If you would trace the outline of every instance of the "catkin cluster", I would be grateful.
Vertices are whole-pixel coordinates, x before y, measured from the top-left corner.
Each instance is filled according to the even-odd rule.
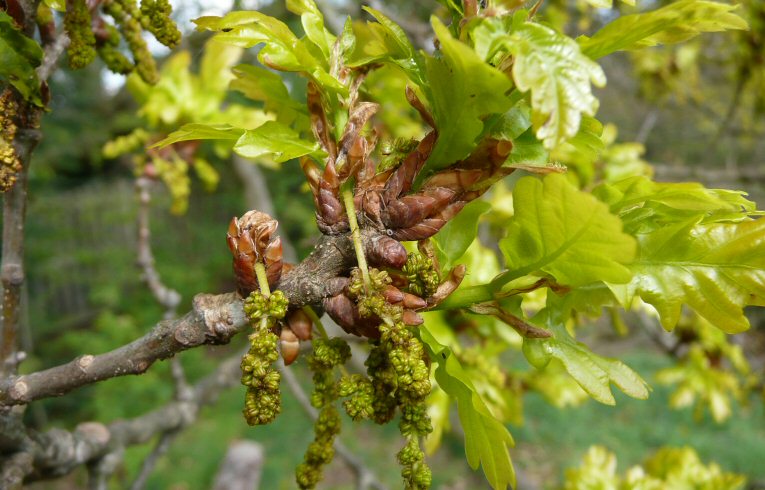
[[[18,113],[18,103],[12,95],[11,89],[6,89],[0,96],[0,192],[4,192],[10,189],[16,181],[18,172],[22,170],[22,164],[13,145],[17,130],[16,118]]]
[[[282,376],[272,365],[278,358],[277,342],[278,338],[271,330],[275,323],[286,314],[288,301],[281,291],[276,291],[266,298],[260,291],[253,291],[244,302],[245,313],[256,331],[248,337],[251,345],[249,351],[242,359],[241,365],[242,375],[241,382],[247,389],[243,413],[248,425],[262,425],[270,423],[281,411],[280,381]]]
[[[90,64],[95,58],[97,53],[109,69],[117,73],[125,74],[135,70],[146,83],[154,84],[159,80],[155,62],[142,35],[143,31],[149,32],[162,44],[171,48],[176,46],[180,41],[180,32],[170,17],[172,8],[168,0],[141,0],[140,7],[135,0],[106,0],[102,2],[91,3],[86,0],[67,0],[64,18],[64,27],[71,42],[67,49],[70,66],[75,69],[82,68]],[[114,25],[107,23],[96,6],[100,3],[102,11],[114,19]],[[132,56],[131,61],[120,49],[123,40]],[[39,18],[38,24],[46,20]],[[41,17],[47,17],[44,10]]]
[[[370,269],[370,284],[365,287],[358,272],[352,273],[349,293],[356,298],[361,316],[376,316],[381,319],[379,339],[371,341],[372,349],[366,362],[368,378],[358,375],[344,377],[338,385],[338,395],[345,397],[344,406],[349,416],[355,420],[369,418],[380,424],[388,423],[395,416],[397,408],[401,415],[399,425],[400,433],[407,438],[407,444],[396,456],[402,467],[402,475],[407,489],[424,489],[430,486],[431,474],[419,445],[419,438],[433,431],[427,411],[426,399],[431,390],[430,371],[422,343],[402,320],[403,308],[386,302],[382,293],[384,289],[391,281],[385,272]],[[419,270],[426,270],[426,260],[420,260]]]
[[[418,296],[425,298],[432,296],[436,291],[440,282],[439,274],[432,260],[426,256],[422,254],[414,252],[408,254],[406,262],[402,269],[403,274],[405,275],[409,283],[409,292]]]
[[[311,398],[312,405],[320,410],[318,419],[314,425],[315,438],[308,448],[304,456],[304,460],[296,469],[296,481],[301,489],[313,489],[321,479],[323,467],[333,460],[334,453],[333,444],[335,436],[340,432],[341,423],[339,414],[332,404],[339,397],[334,374],[334,368],[343,364],[350,358],[351,354],[350,348],[346,342],[339,338],[326,339],[318,338],[313,340],[313,352],[308,359],[308,364],[313,373],[314,389]]]

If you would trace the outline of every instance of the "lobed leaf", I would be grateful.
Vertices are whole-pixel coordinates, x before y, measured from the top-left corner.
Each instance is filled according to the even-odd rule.
[[[439,342],[424,324],[418,331],[421,339],[426,347],[432,360],[438,363],[435,373],[436,381],[441,389],[457,401],[458,413],[465,435],[466,456],[470,466],[476,470],[480,464],[490,485],[495,489],[504,489],[510,486],[515,487],[515,474],[510,457],[508,447],[514,444],[512,437],[503,424],[493,416],[471,382],[470,378],[449,348]]]
[[[536,138],[533,129],[529,129],[516,138],[512,140],[512,149],[506,160],[503,164],[504,167],[521,168],[532,171],[535,169],[545,169],[550,167],[550,154],[544,147],[543,143]],[[566,167],[558,167],[563,170]]]
[[[329,60],[322,55],[320,51],[310,50],[304,41],[296,36],[285,23],[275,18],[256,11],[234,11],[222,17],[206,16],[194,20],[198,30],[206,30],[217,31],[215,39],[221,42],[247,48],[260,44],[264,44],[258,54],[259,61],[266,66],[282,71],[302,72],[308,75],[323,87],[343,94],[347,94],[347,88],[329,73]],[[321,54],[318,59],[314,54]]]
[[[329,60],[336,37],[324,27],[324,17],[313,0],[286,0],[286,6],[288,10],[301,16],[301,22],[307,38],[320,49],[325,59]]]
[[[412,45],[403,29],[381,12],[365,5],[364,10],[378,21],[364,24],[356,24],[353,29],[357,39],[354,49],[346,58],[346,65],[354,67],[362,66],[382,61],[390,62],[402,68],[413,82],[419,85],[423,85],[420,63],[420,56]]]
[[[604,183],[593,189],[593,195],[610,206],[611,212],[620,216],[627,230],[632,233],[645,233],[668,224],[682,222],[695,217],[700,217],[703,223],[746,220],[755,210],[755,203],[747,199],[744,192],[719,189],[708,189],[698,183],[659,183],[642,176],[637,176],[610,183]]]
[[[278,163],[319,151],[319,146],[317,142],[302,139],[299,134],[288,126],[275,121],[270,121],[254,129],[245,131],[233,148],[236,153],[247,158],[255,159],[270,155]]]
[[[590,396],[599,402],[609,405],[615,405],[615,400],[610,388],[610,383],[614,384],[626,394],[634,398],[645,399],[649,396],[647,383],[634,371],[619,360],[602,357],[593,353],[586,345],[573,339],[567,331],[561,319],[557,317],[556,312],[550,310],[549,307],[539,314],[546,320],[546,328],[554,334],[552,338],[542,340],[545,349],[551,356],[560,360],[567,371]]]
[[[636,49],[649,46],[682,42],[704,32],[717,32],[732,29],[747,29],[747,22],[732,11],[738,6],[704,0],[680,0],[653,11],[619,17],[600,30],[591,37],[581,36],[577,40],[584,54],[593,59],[597,59],[617,51]]]
[[[276,114],[278,121],[288,125],[294,123],[297,128],[308,129],[310,123],[305,104],[297,101],[292,98],[282,78],[277,74],[267,69],[258,66],[242,64],[233,68],[234,79],[230,84],[230,88],[238,91],[253,100],[263,102],[265,110]]]
[[[484,129],[483,118],[488,114],[504,113],[513,105],[506,95],[512,85],[510,81],[502,72],[487,64],[467,45],[452,37],[448,30],[435,16],[431,21],[436,35],[440,41],[442,58],[427,56],[424,62],[426,78],[429,83],[422,87],[430,106],[439,133],[439,137],[427,162],[419,177],[420,182],[430,172],[446,167],[470,154],[476,145],[476,140]]]
[[[631,279],[630,269],[624,265],[634,258],[636,246],[634,238],[622,232],[622,224],[619,218],[610,213],[606,205],[570,184],[565,176],[551,173],[542,179],[527,176],[519,180],[513,192],[515,214],[507,224],[507,237],[501,240],[499,245],[505,257],[509,271],[499,276],[495,282],[503,284],[528,274],[545,274],[553,277],[558,284],[573,287],[599,281],[626,283]]]
[[[606,79],[601,67],[583,54],[576,42],[546,26],[529,22],[515,24],[512,32],[500,41],[514,57],[512,72],[516,86],[522,91],[531,91],[532,119],[537,136],[549,151],[577,134],[583,115],[594,116],[599,103],[592,93],[591,84],[604,87]]]
[[[5,81],[14,87],[24,98],[39,106],[43,105],[40,96],[40,84],[35,69],[42,62],[43,52],[40,46],[32,39],[26,36],[17,28],[13,19],[6,12],[0,11],[0,81]]]
[[[678,324],[683,304],[687,305],[715,326],[728,333],[736,333],[749,329],[749,322],[742,310],[746,305],[765,305],[765,220],[761,219],[734,223],[701,224],[702,218],[696,217],[686,221],[663,226],[647,233],[638,234],[639,252],[637,259],[629,266],[634,276],[627,285],[609,285],[624,305],[638,297],[655,307],[665,328],[671,330]]]

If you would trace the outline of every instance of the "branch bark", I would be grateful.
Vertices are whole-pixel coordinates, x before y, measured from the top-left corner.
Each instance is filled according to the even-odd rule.
[[[0,378],[15,373],[18,362],[17,349],[21,296],[25,275],[23,259],[24,251],[24,232],[26,216],[27,188],[28,170],[32,153],[41,137],[40,131],[34,127],[39,119],[40,109],[21,103],[24,114],[20,114],[19,120],[24,122],[24,126],[20,125],[14,142],[15,149],[22,163],[22,169],[14,186],[4,194],[3,205],[3,227],[2,260],[0,264],[0,277],[3,289],[2,302],[2,343],[0,347]]]
[[[12,488],[10,483],[21,480],[26,482],[60,477],[85,464],[95,467],[111,455],[119,457],[126,447],[147,442],[157,435],[181,430],[194,422],[201,407],[212,404],[221,392],[239,383],[241,352],[223,361],[213,373],[204,378],[193,387],[192,395],[186,400],[175,400],[155,410],[133,419],[117,421],[107,426],[97,422],[82,423],[72,432],[60,429],[53,429],[45,433],[27,432],[19,450],[5,461],[1,473],[0,488]]]
[[[220,295],[200,294],[194,298],[192,311],[177,319],[161,321],[146,335],[126,345],[100,355],[83,355],[65,364],[38,372],[0,380],[0,406],[24,404],[39,399],[63,395],[76,388],[114,377],[145,372],[154,362],[169,358],[182,351],[207,344],[224,344],[247,326],[242,307],[242,300],[235,292]],[[323,235],[312,254],[283,277],[278,286],[290,300],[290,308],[300,308],[306,305],[320,307],[324,298],[338,294],[345,284],[336,277],[346,275],[355,262],[355,255],[349,235],[344,234],[331,236]],[[376,232],[366,229],[363,243],[373,243]]]

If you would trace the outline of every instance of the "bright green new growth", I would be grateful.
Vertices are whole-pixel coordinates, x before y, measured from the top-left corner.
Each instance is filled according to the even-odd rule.
[[[37,43],[23,34],[14,21],[6,12],[0,10],[0,83],[12,85],[26,99],[41,107],[42,103],[40,96],[40,84],[35,69],[42,62],[43,51]]]
[[[744,306],[762,303],[765,246],[753,206],[739,194],[694,186],[652,183],[638,146],[618,146],[595,116],[598,104],[591,87],[605,84],[605,75],[595,60],[611,52],[686,39],[699,33],[745,27],[729,6],[702,0],[682,0],[658,10],[618,18],[589,38],[573,39],[540,22],[526,10],[494,5],[490,15],[473,2],[474,12],[451,0],[442,1],[454,17],[450,28],[435,18],[430,20],[438,45],[435,54],[415,49],[400,26],[375,9],[365,9],[376,21],[347,24],[337,37],[325,28],[322,15],[311,0],[288,1],[289,10],[299,15],[305,36],[293,33],[285,23],[259,12],[233,12],[221,18],[207,17],[196,20],[198,29],[216,31],[215,40],[241,47],[261,46],[257,59],[267,68],[301,74],[317,87],[329,126],[336,139],[347,121],[348,80],[364,72],[359,91],[362,99],[380,103],[381,142],[379,167],[392,168],[402,160],[413,135],[396,133],[397,127],[385,127],[387,111],[414,112],[389,94],[391,86],[412,88],[409,95],[423,119],[404,118],[418,138],[432,129],[439,136],[413,187],[419,189],[435,171],[449,168],[472,156],[491,142],[501,142],[509,152],[500,167],[541,174],[519,179],[505,197],[505,208],[476,201],[450,220],[433,241],[442,271],[419,254],[411,253],[403,270],[410,292],[426,298],[438,291],[439,273],[463,261],[470,264],[463,285],[436,308],[467,309],[506,322],[474,332],[480,341],[507,349],[508,323],[523,336],[523,351],[533,365],[543,370],[524,379],[555,380],[568,371],[569,392],[577,389],[571,379],[595,400],[613,405],[612,383],[631,397],[647,398],[649,389],[641,377],[620,361],[599,356],[574,338],[583,315],[600,315],[602,308],[630,307],[637,297],[654,306],[671,329],[684,303],[727,332],[745,329]],[[381,339],[372,343],[367,376],[315,375],[314,403],[322,409],[341,396],[349,417],[385,423],[401,411],[400,429],[409,438],[398,456],[406,486],[422,489],[429,480],[417,439],[430,431],[434,422],[426,415],[424,397],[430,390],[430,374],[421,355],[425,350],[434,364],[438,392],[456,402],[465,436],[466,455],[471,467],[481,467],[493,488],[512,486],[515,477],[509,454],[512,439],[496,409],[460,358],[464,354],[456,335],[447,340],[431,325],[414,330],[400,322],[401,310],[386,304],[379,293],[389,276],[372,268],[366,285],[357,271],[350,288],[362,314],[379,316]],[[277,163],[304,156],[320,163],[327,157],[312,131],[304,103],[293,98],[281,80],[262,67],[239,66],[232,87],[261,104],[273,119],[251,127],[234,123],[187,124],[158,143],[157,147],[197,139],[221,139],[244,157]],[[314,485],[334,434],[333,416],[327,408],[325,429],[317,429],[315,450],[310,450],[298,478],[304,486]],[[507,268],[502,272],[495,257],[475,241],[480,219],[502,229],[501,251]],[[588,3],[603,9],[611,2],[594,0]],[[569,398],[583,399],[581,390]],[[475,259],[481,253],[493,260]]]
[[[640,465],[629,468],[623,475],[617,473],[617,461],[615,455],[602,446],[592,446],[583,458],[580,466],[566,470],[564,490],[578,490],[584,488],[617,488],[623,490],[658,490],[670,488],[691,488],[723,490],[742,490],[747,482],[743,476],[722,471],[716,463],[706,465],[702,463],[697,453],[690,447],[676,448],[662,448]]]

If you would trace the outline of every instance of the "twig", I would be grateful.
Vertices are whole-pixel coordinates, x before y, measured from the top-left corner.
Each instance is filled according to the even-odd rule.
[[[344,460],[349,467],[355,474],[357,478],[357,489],[361,490],[370,488],[380,490],[386,490],[387,488],[363,462],[361,459],[354,455],[352,451],[343,444],[339,439],[335,439],[334,446],[337,455]],[[289,388],[304,411],[314,422],[318,417],[318,412],[311,404],[308,396],[293,373],[291,368],[286,367],[280,362],[280,371]]]
[[[151,230],[150,226],[151,198],[150,186],[152,182],[144,177],[139,177],[136,181],[136,188],[138,195],[139,207],[137,216],[138,234],[137,246],[138,256],[137,263],[142,271],[142,279],[148,287],[156,301],[165,308],[163,319],[168,320],[176,318],[177,314],[176,310],[181,300],[181,296],[179,292],[165,285],[154,265],[154,258],[151,246]],[[188,388],[183,367],[178,358],[173,357],[171,361],[171,371],[175,383],[177,399],[182,399]]]
[[[83,355],[68,363],[45,370],[0,381],[0,405],[13,405],[27,403],[38,399],[62,395],[76,388],[114,377],[145,372],[155,361],[168,358],[184,350],[206,344],[225,344],[236,334],[247,326],[241,300],[236,293],[219,295],[199,294],[194,299],[193,310],[177,320],[163,320],[144,336],[124,346],[100,355]]]
[[[83,355],[66,364],[30,374],[0,379],[0,406],[22,404],[43,398],[62,395],[74,389],[113,377],[143,373],[156,361],[169,358],[182,351],[206,344],[224,344],[248,325],[244,315],[241,298],[234,292],[220,295],[200,294],[194,298],[192,311],[177,319],[161,321],[144,336],[126,345],[100,355]],[[291,309],[308,305],[320,307],[324,298],[338,294],[344,286],[345,282],[334,280],[339,276],[346,276],[356,261],[352,243],[347,234],[323,235],[312,254],[282,277],[278,286],[289,300]],[[364,243],[372,243],[378,232],[366,229],[362,233]]]
[[[728,128],[734,117],[740,102],[745,87],[749,79],[749,74],[748,71],[740,74],[735,87],[731,101],[716,136],[712,141],[711,148],[715,148],[728,130]]]
[[[0,468],[0,488],[11,490],[21,489],[25,477],[33,471],[33,456],[27,452],[20,452],[8,457]]]
[[[13,142],[15,150],[22,164],[22,169],[17,176],[17,180],[14,186],[4,194],[3,207],[2,261],[0,263],[0,279],[3,287],[2,302],[2,340],[0,346],[0,376],[6,376],[15,373],[20,358],[17,353],[17,343],[20,315],[20,305],[22,289],[25,278],[23,258],[24,254],[24,233],[26,214],[27,190],[27,175],[32,153],[41,136],[39,130],[35,129],[41,110],[21,103],[22,110],[19,119],[24,125],[19,124],[19,129]]]
[[[149,477],[153,471],[158,461],[168,450],[172,442],[180,432],[178,429],[165,432],[161,435],[157,444],[148,456],[144,460],[137,476],[130,487],[130,490],[144,490]]]
[[[70,40],[66,33],[60,30],[52,44],[45,45],[44,56],[41,64],[37,69],[37,76],[41,82],[45,82],[55,70],[58,62],[62,54],[69,44]]]
[[[26,472],[28,482],[64,476],[80,465],[87,464],[93,473],[93,485],[98,485],[100,480],[99,473],[105,475],[113,473],[113,464],[121,460],[124,449],[129,446],[146,443],[158,434],[180,431],[195,421],[201,407],[214,403],[221,392],[239,383],[239,365],[242,353],[238,353],[222,362],[213,373],[204,378],[193,387],[193,396],[187,401],[173,401],[155,410],[133,419],[117,421],[107,426],[96,422],[81,423],[73,432],[57,429],[53,429],[45,433],[28,432],[22,445],[24,449],[15,456],[13,461],[9,460],[3,465],[3,475],[22,472],[24,463],[32,457],[34,468]]]
[[[265,459],[263,446],[253,441],[247,440],[240,440],[232,443],[220,465],[213,484],[213,490],[255,490],[259,488]]]
[[[648,137],[658,121],[659,117],[659,108],[652,108],[648,113],[644,119],[634,140],[638,143],[643,144],[647,141]]]
[[[150,191],[151,181],[144,177],[138,177],[136,181],[136,188],[138,195],[139,206],[137,218],[138,228],[138,238],[137,242],[138,254],[137,262],[142,271],[142,278],[159,304],[165,308],[164,319],[173,319],[176,315],[176,309],[181,300],[181,295],[175,290],[166,286],[162,281],[160,276],[154,265],[154,259],[151,247],[150,236],[151,236],[150,225],[151,195]]]

